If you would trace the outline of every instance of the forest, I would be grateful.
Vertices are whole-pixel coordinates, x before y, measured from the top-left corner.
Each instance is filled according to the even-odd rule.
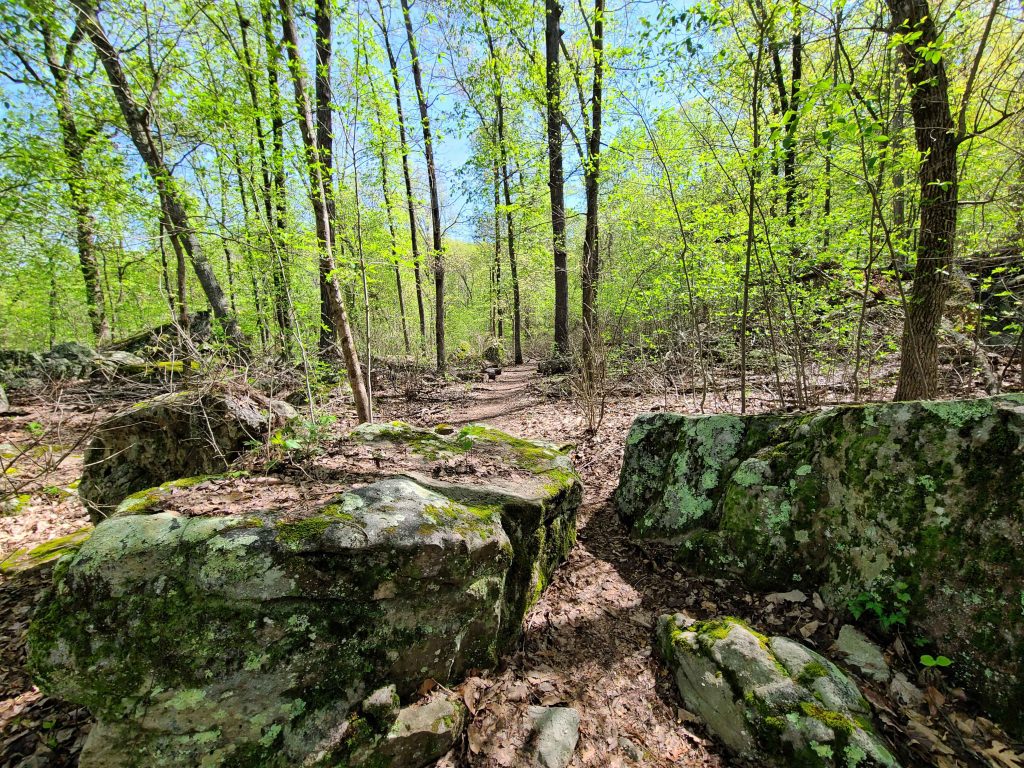
[[[629,766],[1024,766],[1024,40],[1022,0],[106,0],[0,0],[0,718],[0,768],[154,766],[438,768]]]

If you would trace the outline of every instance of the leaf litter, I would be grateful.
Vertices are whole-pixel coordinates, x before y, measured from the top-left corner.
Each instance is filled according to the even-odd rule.
[[[847,617],[831,614],[817,593],[752,594],[730,579],[699,577],[675,569],[669,549],[630,541],[617,520],[609,500],[617,482],[625,436],[636,413],[652,410],[699,411],[696,394],[652,395],[626,381],[607,401],[605,418],[597,432],[590,432],[565,380],[539,378],[533,365],[507,369],[497,382],[437,386],[427,396],[411,401],[387,393],[379,402],[380,419],[402,419],[418,425],[485,423],[518,436],[566,445],[586,485],[577,545],[525,620],[523,636],[499,670],[472,674],[458,689],[472,716],[461,744],[438,763],[439,768],[504,768],[528,764],[528,706],[573,706],[581,715],[580,740],[571,765],[625,768],[632,766],[744,766],[722,752],[697,717],[683,706],[668,671],[652,650],[655,621],[664,612],[686,611],[696,619],[735,614],[767,632],[797,637],[826,656]],[[6,497],[29,496],[15,511],[0,516],[0,555],[77,531],[88,519],[72,487],[81,470],[81,446],[99,419],[140,398],[139,393],[74,386],[19,402],[21,416],[0,421],[0,441],[6,468],[15,447],[16,470],[4,475]],[[1024,750],[934,670],[920,670],[898,634],[881,645],[896,675],[888,687],[854,676],[874,708],[880,732],[905,766],[1024,768]],[[42,695],[24,669],[24,640],[33,607],[49,584],[51,564],[15,575],[0,574],[0,768],[73,767],[92,721],[85,709]],[[350,405],[340,393],[327,407],[338,416],[325,452],[296,464],[281,462],[274,474],[212,481],[199,488],[212,511],[230,513],[236,504],[266,503],[266,508],[319,500],[318,490],[384,470],[387,458],[340,441],[351,426]],[[446,472],[484,483],[503,474],[500,464],[455,462]],[[171,511],[192,507],[193,493],[172,493],[162,503]],[[706,413],[735,410],[729,397],[707,398]],[[426,680],[419,693],[426,695],[438,685]],[[752,401],[755,410],[769,407],[766,399]]]

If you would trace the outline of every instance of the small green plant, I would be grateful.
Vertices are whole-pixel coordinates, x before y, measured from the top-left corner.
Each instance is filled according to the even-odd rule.
[[[26,426],[27,431],[33,436],[37,437],[43,434],[45,430],[44,426],[40,422],[36,421],[31,421]]]
[[[276,448],[279,452],[307,456],[317,453],[321,444],[330,436],[330,427],[336,422],[336,417],[329,414],[318,414],[314,418],[291,422],[271,435],[268,443],[272,448]]]
[[[847,605],[854,618],[859,620],[864,614],[874,615],[883,631],[887,632],[897,625],[906,625],[911,601],[908,584],[901,581],[895,581],[885,590],[862,592],[855,597],[848,601]]]
[[[943,654],[936,657],[926,654],[920,657],[920,664],[926,668],[941,667],[949,667],[954,662]]]

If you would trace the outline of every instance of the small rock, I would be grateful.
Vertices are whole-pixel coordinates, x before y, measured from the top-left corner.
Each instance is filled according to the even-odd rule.
[[[536,768],[566,768],[572,758],[579,736],[580,715],[575,709],[563,707],[552,707],[532,706],[527,710],[530,721],[530,743],[533,747],[534,756],[532,765]]]
[[[863,768],[895,768],[899,765],[870,727],[870,707],[852,681],[834,664],[812,650],[786,637],[765,637],[736,619],[726,618],[685,625],[681,616],[665,615],[659,620],[658,635],[661,650],[673,674],[685,705],[703,719],[711,733],[721,740],[729,750],[759,765],[801,765],[810,768],[832,768],[839,763],[831,758],[842,755]]]
[[[644,754],[642,749],[628,738],[620,736],[618,740],[619,746],[627,757],[635,762],[639,762],[643,760]]]
[[[3,386],[0,384],[0,413],[6,413],[9,409],[9,401]]]
[[[412,705],[401,710],[385,739],[374,752],[375,759],[368,764],[375,766],[390,766],[394,768],[420,768],[435,762],[451,750],[462,733],[466,722],[466,707],[455,695],[436,697],[426,702]]]
[[[905,706],[916,708],[925,703],[925,696],[921,689],[916,686],[901,672],[896,672],[890,684],[890,692],[896,700]]]
[[[395,685],[391,684],[375,691],[363,701],[362,710],[365,717],[376,727],[380,727],[395,720],[398,715],[400,707],[399,699]]]
[[[881,650],[856,628],[850,625],[844,625],[841,629],[834,649],[843,657],[847,664],[868,678],[876,682],[883,683],[887,682],[890,676],[890,670]]]

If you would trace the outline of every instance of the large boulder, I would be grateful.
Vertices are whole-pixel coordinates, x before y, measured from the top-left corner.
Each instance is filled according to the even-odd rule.
[[[968,401],[898,403],[843,407],[812,414],[776,417],[646,415],[636,420],[629,438],[616,501],[621,518],[635,532],[680,543],[680,556],[718,573],[730,571],[756,590],[815,589],[834,610],[873,604],[884,623],[903,621],[955,662],[950,670],[1012,730],[1024,733],[1024,560],[1018,556],[1024,544],[1024,394]]]
[[[783,637],[766,637],[732,617],[697,623],[679,614],[662,616],[658,625],[659,645],[686,706],[705,721],[709,730],[737,755],[762,765],[826,768],[855,765],[864,768],[892,768],[899,764],[872,730],[870,706],[858,689],[834,664],[805,646]]]
[[[95,524],[112,513],[123,499],[133,493],[179,478],[222,472],[250,446],[264,442],[269,434],[295,414],[291,406],[250,393],[178,391],[141,402],[103,422],[99,427],[85,454],[85,468],[78,492]]]
[[[574,541],[581,486],[564,456],[550,446],[522,441],[485,428],[433,431],[390,425],[365,428],[324,464],[345,460],[345,470],[328,479],[280,480],[269,502],[255,482],[243,499],[244,478],[179,485],[154,492],[135,511],[104,520],[78,551],[57,564],[54,592],[42,603],[30,630],[29,661],[40,686],[50,694],[87,706],[97,720],[82,754],[81,768],[152,766],[409,766],[426,764],[456,739],[461,709],[401,709],[428,680],[452,687],[471,669],[491,668],[519,634],[522,618]],[[433,476],[461,460],[472,460],[483,477],[456,483]],[[489,461],[504,468],[501,479],[486,477]],[[375,694],[391,687],[397,701]]]

